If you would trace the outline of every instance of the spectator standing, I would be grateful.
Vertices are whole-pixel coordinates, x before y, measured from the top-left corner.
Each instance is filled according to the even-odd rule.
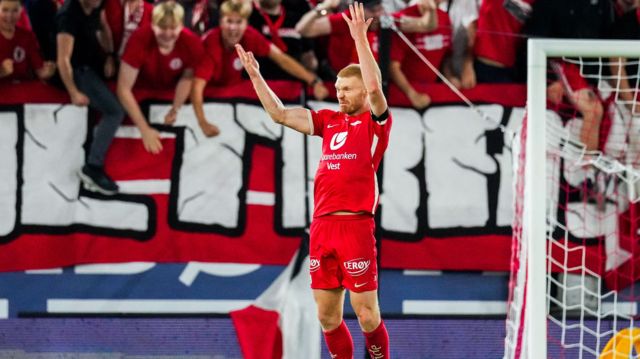
[[[173,1],[158,3],[153,9],[151,25],[142,27],[134,32],[130,39],[122,58],[118,79],[117,90],[118,96],[129,116],[140,131],[145,149],[149,152],[156,154],[162,150],[159,132],[151,127],[141,111],[132,91],[134,87],[158,90],[167,90],[175,88],[174,100],[171,107],[164,119],[164,123],[169,125],[174,123],[178,112],[190,94],[193,81],[193,76],[195,69],[204,55],[202,45],[199,38],[183,26],[184,11],[181,5]],[[199,123],[205,134],[212,136],[219,132],[216,126],[211,124]]]
[[[298,1],[297,7],[283,5],[282,0],[260,0],[254,3],[254,9],[249,18],[249,25],[258,31],[281,50],[300,62],[309,71],[315,72],[317,68],[317,59],[313,51],[313,44],[310,39],[302,38],[300,34],[295,30],[295,26],[305,12],[309,10],[308,4],[304,1]],[[261,59],[261,69],[267,79],[293,79],[290,75],[284,71],[275,63],[268,59]]]
[[[150,24],[153,5],[143,0],[105,0],[105,11],[108,23],[113,36],[114,48],[119,58],[124,52],[127,43],[132,34],[139,28]]]
[[[425,84],[436,82],[438,78],[435,72],[428,68],[423,62],[401,38],[394,36],[392,40],[390,70],[391,79],[403,92],[409,99],[413,107],[417,109],[425,108],[432,102],[427,93],[421,93],[415,90],[415,85],[419,83]],[[448,14],[444,11],[436,8],[436,1],[430,0],[413,5],[393,15],[401,18],[406,17],[421,17],[425,12],[436,11],[438,27],[432,31],[411,33],[407,36],[410,41],[430,63],[438,69],[442,67],[445,57],[449,55],[451,47],[451,25]],[[455,83],[459,85],[459,80],[456,79]],[[406,74],[411,74],[410,78]]]
[[[547,0],[537,0],[533,5],[530,17],[524,30],[529,36],[535,37],[579,39],[593,39],[604,38],[612,25],[614,17],[614,10],[612,0],[565,0],[561,1]],[[561,98],[563,94],[575,108],[582,114],[583,122],[580,138],[585,145],[587,150],[596,150],[600,148],[600,126],[605,114],[602,101],[596,91],[583,77],[580,70],[573,65],[565,63],[552,62],[552,70],[556,77],[556,81],[549,86],[548,93],[562,93],[558,96],[548,96],[552,98]]]
[[[307,70],[299,63],[270,42],[256,30],[248,25],[248,19],[252,10],[251,5],[247,3],[235,2],[228,0],[221,5],[221,12],[220,27],[210,30],[204,37],[203,41],[206,54],[204,62],[197,71],[192,94],[192,101],[196,115],[199,121],[206,121],[203,108],[203,95],[205,86],[208,82],[217,86],[224,86],[237,84],[243,81],[242,74],[243,67],[235,48],[235,44],[240,44],[246,49],[253,52],[256,56],[267,57],[290,75],[312,87],[315,98],[321,100],[328,96],[328,91],[323,82],[313,73]]]
[[[475,62],[474,67],[477,82],[484,83],[509,83],[516,82],[515,68],[519,46],[523,42],[520,34],[525,22],[531,14],[531,4],[536,0],[482,0],[479,11],[474,47]]]
[[[113,43],[101,0],[67,0],[56,15],[57,31],[57,64],[61,79],[74,105],[81,106],[88,106],[101,112],[101,120],[95,128],[87,159],[79,174],[87,189],[110,195],[115,194],[118,190],[118,186],[104,171],[104,162],[107,151],[124,116],[124,112],[115,95],[108,89],[102,77],[113,77],[115,67]]]
[[[28,80],[34,78],[34,73],[40,79],[44,80],[49,78],[55,73],[55,64],[49,61],[44,62],[41,56],[39,47],[35,35],[30,31],[17,25],[23,10],[20,0],[0,0],[0,80],[5,81]]]
[[[438,6],[440,10],[446,11],[448,13],[452,28],[452,41],[450,63],[449,67],[453,76],[460,79],[459,87],[463,89],[468,89],[476,86],[476,79],[475,72],[473,68],[473,50],[476,33],[479,7],[479,0],[445,0],[439,2]]]

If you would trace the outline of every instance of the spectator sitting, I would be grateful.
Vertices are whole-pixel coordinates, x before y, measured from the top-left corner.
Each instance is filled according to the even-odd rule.
[[[248,18],[251,12],[251,5],[247,3],[235,2],[228,0],[221,5],[221,12],[220,27],[211,30],[204,36],[205,60],[196,73],[192,95],[192,101],[195,113],[200,122],[206,121],[203,108],[203,93],[208,80],[212,84],[219,86],[236,84],[243,81],[242,75],[243,67],[234,46],[239,43],[247,50],[252,52],[257,56],[267,57],[289,74],[312,87],[315,98],[321,100],[328,96],[328,91],[323,82],[313,73],[307,70],[299,63],[270,42],[256,30],[248,25]]]
[[[118,78],[117,90],[118,96],[132,121],[140,130],[144,147],[149,153],[158,154],[162,149],[159,132],[151,127],[145,118],[132,92],[133,86],[152,89],[175,89],[173,104],[164,119],[164,124],[173,124],[176,119],[177,113],[190,94],[194,70],[203,56],[204,52],[199,38],[184,27],[183,22],[184,11],[182,6],[173,1],[158,3],[153,9],[152,22],[150,26],[141,27],[133,33],[123,55]],[[207,136],[216,135],[219,131],[215,125],[200,123],[201,127]]]
[[[129,39],[135,30],[151,23],[151,14],[153,10],[153,5],[143,0],[105,0],[105,11],[108,23],[112,33],[114,46],[119,58],[123,54]]]
[[[305,11],[304,8],[308,9],[308,4],[301,1],[298,7],[286,6],[282,4],[282,0],[261,0],[254,3],[254,10],[249,18],[249,25],[257,30],[281,50],[303,64],[306,69],[315,72],[317,69],[317,59],[313,51],[313,44],[311,40],[302,38],[300,34],[295,30],[295,26]],[[260,60],[261,66],[261,70],[265,75],[265,79],[292,79],[292,77],[285,72],[275,63],[268,59]]]
[[[435,72],[430,69],[423,62],[401,38],[394,36],[391,49],[390,76],[393,81],[409,99],[413,107],[417,109],[424,109],[432,102],[428,94],[417,92],[413,86],[417,83],[435,83],[438,78]],[[438,28],[428,32],[419,32],[408,34],[410,41],[433,66],[440,69],[444,59],[451,49],[451,25],[448,14],[437,8]],[[399,17],[419,17],[437,6],[434,0],[419,2],[393,15]],[[411,74],[410,80],[405,74]],[[459,80],[456,79],[456,83],[459,87]]]
[[[339,13],[328,15],[329,11],[340,5],[340,0],[326,0],[305,14],[296,25],[296,29],[302,36],[312,38],[321,36],[330,35],[328,49],[328,58],[331,68],[336,72],[351,63],[357,62],[357,55],[353,42],[343,40],[349,37],[349,29],[343,18],[343,14],[349,16],[348,10]],[[377,59],[378,47],[378,40],[379,18],[384,12],[381,0],[363,0],[366,19],[374,18],[368,29],[367,35],[373,54]],[[404,32],[418,32],[431,31],[437,27],[437,18],[434,8],[424,13],[421,17],[404,17],[400,19],[399,28]]]
[[[55,66],[53,62],[43,62],[35,35],[30,31],[20,27],[16,26],[22,12],[22,6],[20,0],[0,0],[0,80],[5,81],[28,80],[33,78],[34,71],[38,78],[44,80],[49,78],[55,73]]]
[[[101,0],[67,0],[56,15],[57,31],[57,63],[60,76],[73,104],[79,106],[89,106],[101,112],[101,120],[95,128],[86,163],[78,174],[87,189],[110,195],[115,194],[118,190],[118,186],[104,171],[103,166],[106,153],[124,116],[124,112],[117,98],[107,87],[101,75],[108,77],[113,76],[114,70],[113,45],[110,32],[102,6]],[[102,55],[107,52],[106,62]]]

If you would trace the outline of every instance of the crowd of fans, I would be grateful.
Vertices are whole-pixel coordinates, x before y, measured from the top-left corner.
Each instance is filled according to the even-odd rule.
[[[342,15],[348,5],[348,0],[252,0],[167,0],[150,3],[143,0],[23,0],[0,0],[0,83],[40,79],[66,89],[73,105],[90,106],[101,114],[81,177],[87,186],[107,194],[117,193],[118,187],[103,171],[104,156],[125,113],[140,130],[145,149],[154,154],[162,150],[159,132],[150,126],[133,94],[134,88],[170,89],[174,91],[172,106],[165,116],[165,124],[172,124],[181,106],[190,99],[202,130],[208,136],[216,136],[220,130],[206,119],[203,109],[203,91],[208,86],[230,86],[243,80],[242,67],[233,46],[239,43],[259,58],[266,79],[284,79],[301,81],[309,87],[316,99],[323,99],[330,94],[323,81],[333,81],[337,72],[355,59],[355,50]],[[389,76],[416,109],[425,109],[431,102],[429,95],[418,89],[441,80],[415,53],[416,48],[456,88],[469,89],[480,83],[511,83],[524,81],[525,39],[529,37],[638,39],[640,35],[640,0],[411,0],[363,0],[366,16],[374,18],[368,35],[374,54],[378,56],[380,17],[388,15],[411,42],[411,47],[396,34],[391,38]],[[549,101],[567,101],[582,113],[590,126],[598,126],[603,116],[602,101],[583,78],[569,65],[555,63],[550,68],[557,78],[549,84]],[[589,149],[598,147],[597,131],[585,132],[583,139]],[[117,82],[115,95],[106,84],[111,79]],[[627,71],[618,66],[611,71]]]

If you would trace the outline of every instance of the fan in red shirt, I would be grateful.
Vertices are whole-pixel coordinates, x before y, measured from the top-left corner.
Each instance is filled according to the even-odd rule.
[[[129,41],[122,57],[117,86],[117,92],[120,100],[134,124],[139,128],[145,149],[155,155],[162,150],[159,133],[148,124],[132,92],[133,87],[153,89],[175,89],[174,101],[171,108],[165,117],[165,124],[174,124],[177,112],[189,96],[193,80],[194,71],[203,55],[203,49],[199,38],[183,27],[184,10],[181,5],[173,1],[158,3],[153,10],[151,26],[142,27],[134,32]]]
[[[297,61],[270,42],[259,32],[248,25],[248,19],[252,11],[251,4],[244,2],[225,1],[220,8],[221,17],[220,22],[220,27],[211,30],[203,36],[203,40],[206,56],[201,65],[196,72],[192,97],[194,110],[199,122],[206,122],[203,107],[203,94],[207,81],[216,86],[233,85],[242,82],[242,64],[234,48],[235,44],[240,44],[260,57],[267,57],[275,63],[283,70],[292,76],[303,81],[313,88],[315,99],[322,100],[329,94],[325,86],[315,74],[307,70]]]
[[[352,42],[343,40],[349,33],[349,29],[343,20],[343,14],[348,15],[348,11],[332,14],[328,13],[339,6],[341,0],[325,0],[304,15],[296,25],[296,29],[303,37],[314,38],[329,35],[328,56],[329,64],[334,71],[338,71],[350,63],[357,63],[357,52]],[[367,38],[375,58],[377,58],[378,48],[378,40],[379,18],[384,12],[381,0],[363,0],[366,19],[372,18],[372,22],[367,34]],[[435,7],[432,11],[426,12],[421,17],[403,17],[398,25],[402,32],[421,32],[433,30],[437,25],[435,17]],[[419,0],[422,2],[431,0]]]
[[[112,33],[114,48],[119,56],[123,55],[127,43],[132,34],[139,28],[147,26],[151,23],[151,16],[153,9],[153,5],[143,0],[105,0],[105,12],[108,23]]]
[[[406,43],[399,36],[394,36],[390,56],[390,75],[395,84],[399,87],[408,98],[414,108],[421,109],[425,108],[432,102],[427,93],[418,92],[414,87],[416,83],[434,83],[438,78],[435,72],[428,68]],[[431,31],[406,34],[409,40],[432,65],[439,69],[451,49],[452,28],[448,14],[437,8],[434,0],[420,2],[393,15],[397,17],[405,16],[412,17],[420,17],[431,8],[436,9],[438,27]],[[456,79],[455,83],[459,85],[460,81]],[[445,70],[446,75],[452,73]],[[411,74],[410,79],[405,74]]]
[[[37,40],[34,34],[29,30],[16,26],[22,12],[22,6],[20,0],[0,0],[0,81],[11,81],[28,80],[34,78],[33,73],[35,73],[39,79],[47,79],[51,77],[55,71],[55,66],[53,62],[43,62]]]
[[[314,111],[299,107],[287,109],[269,87],[260,73],[259,66],[253,54],[244,50],[241,45],[237,45],[237,50],[264,108],[274,121],[304,134],[322,136],[322,154],[314,182],[314,214],[310,232],[310,259],[311,285],[326,343],[332,358],[353,359],[353,342],[342,316],[346,287],[350,292],[351,303],[365,337],[366,347],[372,358],[389,358],[389,336],[380,315],[377,297],[378,288],[373,214],[378,204],[378,192],[376,172],[388,143],[392,119],[382,90],[381,76],[367,39],[367,30],[373,19],[365,20],[364,6],[356,2],[349,10],[350,16],[343,15],[343,20],[347,23],[358,54],[359,64],[349,65],[339,72],[335,86],[339,103],[339,111],[328,110]]]

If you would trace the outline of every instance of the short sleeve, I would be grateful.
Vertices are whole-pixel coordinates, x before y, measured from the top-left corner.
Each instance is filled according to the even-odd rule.
[[[323,137],[323,133],[325,121],[328,115],[331,111],[327,110],[323,110],[317,111],[309,110],[310,118],[309,117],[310,125],[310,135],[314,135],[316,136]]]
[[[197,36],[185,29],[185,41],[189,56],[188,63],[186,64],[186,68],[197,69],[200,62],[204,59],[204,48],[201,40]]]
[[[194,72],[194,76],[203,80],[208,81],[214,77],[214,71],[215,67],[213,59],[208,54],[204,54],[199,62],[195,68]]]
[[[78,26],[77,22],[73,21],[73,20],[69,13],[69,10],[58,13],[56,17],[56,21],[57,33],[66,33],[75,37],[78,31]]]
[[[145,28],[138,28],[131,36],[128,42],[127,42],[125,50],[121,58],[121,61],[125,62],[132,67],[137,69],[141,68],[144,62],[145,58],[145,45],[144,40],[145,36],[144,32]]]

